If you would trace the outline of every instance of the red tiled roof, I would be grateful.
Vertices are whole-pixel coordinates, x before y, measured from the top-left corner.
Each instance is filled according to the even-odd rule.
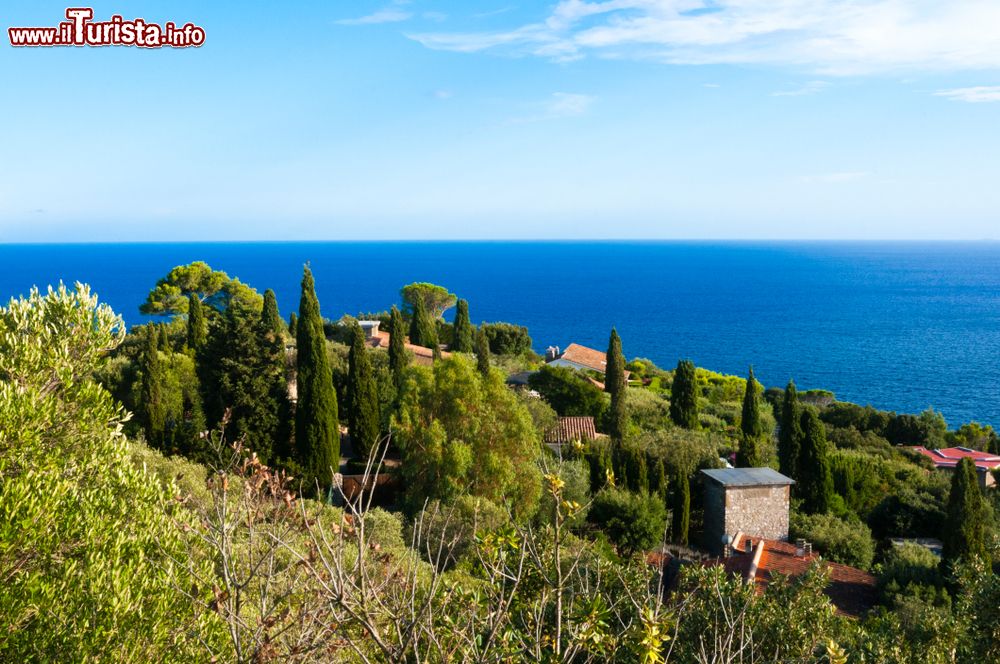
[[[912,446],[911,449],[932,460],[938,468],[955,468],[962,458],[970,458],[978,468],[989,471],[1000,468],[1000,456],[961,447],[956,447],[930,450],[922,446]]]
[[[576,343],[571,343],[557,359],[562,359],[588,368],[603,374],[606,370],[606,353],[601,351],[586,347]],[[624,371],[625,377],[628,380],[630,373],[629,371]],[[593,383],[600,385],[603,390],[603,385],[594,380]]]
[[[412,344],[407,341],[403,346],[414,354],[416,363],[426,364],[433,361],[433,351],[432,349]],[[390,336],[389,332],[380,330],[368,340],[370,345],[375,348],[388,348],[389,344]],[[441,357],[446,358],[450,357],[451,353],[446,351],[441,351]]]
[[[560,417],[557,424],[545,433],[545,443],[550,444],[567,444],[578,440],[583,441],[595,440],[598,436],[595,427],[594,418],[585,416],[576,416],[572,417]]]
[[[723,561],[725,569],[747,580],[753,580],[760,592],[768,584],[775,574],[791,577],[803,575],[819,557],[816,553],[798,557],[795,545],[787,542],[749,537],[739,533],[732,543],[734,553]],[[835,562],[823,561],[829,572],[829,583],[825,592],[839,612],[852,616],[861,616],[876,604],[876,577],[862,570]],[[753,553],[746,553],[746,543],[749,539],[753,544]]]

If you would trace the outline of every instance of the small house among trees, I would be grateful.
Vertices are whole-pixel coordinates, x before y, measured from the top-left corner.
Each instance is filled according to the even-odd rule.
[[[582,371],[592,371],[604,375],[607,367],[607,356],[605,352],[586,347],[572,342],[565,350],[560,352],[559,347],[550,347],[546,353],[546,361],[549,366],[560,366]],[[625,371],[625,379],[628,380],[629,372]]]
[[[701,471],[704,483],[704,544],[708,550],[716,554],[721,553],[724,547],[724,538],[733,538],[740,532],[754,537],[775,540],[787,540],[789,532],[789,510],[790,488],[795,481],[770,468],[752,468],[706,469]]]
[[[604,436],[596,432],[594,418],[585,416],[572,416],[570,417],[560,417],[555,425],[545,433],[545,444],[555,451],[562,445],[578,442],[585,443]]]

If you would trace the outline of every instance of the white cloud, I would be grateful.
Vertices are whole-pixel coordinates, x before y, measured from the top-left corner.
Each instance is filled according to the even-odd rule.
[[[388,7],[377,11],[369,15],[351,19],[344,19],[336,21],[337,24],[354,26],[355,25],[368,25],[399,22],[406,21],[412,17],[412,13],[391,7]]]
[[[410,36],[428,48],[466,52],[497,51],[565,60],[612,51],[634,57],[678,64],[759,64],[789,66],[834,75],[844,75],[894,70],[949,71],[1000,68],[1000,41],[995,34],[1000,21],[1000,2],[993,0],[721,0],[562,0],[541,20],[502,31],[422,33]]]
[[[779,91],[772,93],[772,96],[803,96],[816,94],[830,86],[828,82],[818,81],[810,81],[795,89]]]
[[[1000,86],[977,86],[947,90],[943,90],[933,93],[937,96],[945,97],[951,100],[971,103],[1000,102]]]

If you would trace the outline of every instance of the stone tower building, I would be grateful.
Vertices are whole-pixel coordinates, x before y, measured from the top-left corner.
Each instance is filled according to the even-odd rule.
[[[722,553],[724,546],[723,537],[733,538],[739,533],[755,538],[778,540],[787,540],[789,525],[789,505],[790,487],[795,481],[767,467],[761,468],[702,469],[704,488],[704,546],[716,555]]]

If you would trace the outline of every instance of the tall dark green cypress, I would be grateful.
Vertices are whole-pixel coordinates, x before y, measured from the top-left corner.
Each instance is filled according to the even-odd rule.
[[[947,520],[945,524],[943,560],[950,563],[976,558],[987,559],[986,532],[986,511],[984,499],[978,481],[976,467],[971,459],[963,458],[958,464],[953,472],[947,508]]]
[[[797,479],[797,491],[803,502],[802,510],[811,514],[825,513],[829,511],[834,493],[833,481],[830,464],[827,454],[828,445],[824,426],[814,409],[809,408],[802,410],[801,425],[804,436],[799,458],[799,469]]]
[[[188,316],[187,321],[187,345],[190,350],[197,351],[203,347],[207,339],[208,334],[207,321],[205,316],[204,307],[200,299],[197,294],[193,293],[189,296]]]
[[[435,321],[430,316],[422,299],[418,298],[413,305],[413,308],[409,332],[409,340],[411,344],[428,348],[432,348],[437,345],[437,334]]]
[[[628,425],[628,420],[626,408],[626,394],[627,390],[624,372],[625,363],[620,338],[617,332],[613,327],[609,340],[609,344],[606,356],[605,375],[605,390],[610,393],[611,401],[608,417],[609,417],[608,430],[612,440],[620,444],[626,436]]]
[[[477,330],[476,339],[476,346],[477,366],[479,373],[485,377],[488,377],[490,373],[490,352],[489,341],[482,323]]]
[[[355,453],[366,458],[377,442],[380,432],[380,418],[378,394],[370,357],[364,334],[360,326],[355,324],[349,356],[349,364],[347,388],[347,397],[349,430]]]
[[[295,422],[295,456],[304,473],[308,489],[318,483],[321,489],[330,486],[332,475],[339,468],[340,444],[336,394],[334,390],[319,302],[316,296],[313,275],[307,265],[302,281],[297,330],[297,402]]]
[[[653,467],[653,472],[651,476],[650,487],[650,492],[655,492],[665,499],[668,489],[668,483],[664,461],[662,457],[658,457]]]
[[[267,289],[264,294],[263,298],[262,321],[265,330],[270,332],[279,338],[283,337],[285,330],[285,325],[280,315],[274,291],[271,289]]]
[[[741,430],[741,437],[736,462],[737,467],[759,467],[763,465],[763,448],[765,433],[760,412],[760,399],[761,385],[756,381],[752,366],[749,370],[742,407]]]
[[[158,326],[149,325],[146,330],[143,351],[141,358],[141,377],[139,401],[139,407],[142,412],[144,429],[147,440],[151,446],[158,447],[163,445],[166,425],[166,409],[162,389],[165,374],[159,355],[159,336]]]
[[[699,425],[698,414],[698,392],[695,365],[689,360],[680,360],[675,370],[671,392],[670,408],[669,410],[672,421],[679,426],[690,429],[697,429]]]
[[[461,299],[457,302],[456,314],[453,329],[453,342],[451,347],[452,351],[467,353],[473,352],[474,345],[473,330],[470,320],[467,300]]]
[[[778,445],[779,468],[781,473],[796,480],[798,473],[798,460],[801,448],[803,436],[801,424],[801,407],[798,400],[796,387],[794,381],[790,380],[786,388],[782,403]]]
[[[172,346],[170,342],[169,334],[167,326],[164,324],[160,324],[157,326],[158,332],[158,343],[159,349],[166,353],[172,352]]]
[[[405,344],[405,327],[402,315],[394,305],[390,314],[388,359],[391,372],[397,389],[402,387],[408,360]]]
[[[298,315],[295,311],[291,312],[289,317],[288,326],[289,334],[293,337],[297,337],[297,333]]]
[[[260,337],[261,361],[261,372],[267,384],[266,405],[276,418],[276,425],[272,433],[273,439],[271,461],[281,458],[291,458],[292,454],[291,444],[293,424],[292,419],[292,407],[288,389],[285,329],[283,320],[277,315],[277,304],[272,292],[273,312],[269,314],[266,293],[258,333]]]
[[[675,543],[687,545],[689,537],[690,511],[690,484],[689,479],[685,473],[679,471],[675,477],[672,510],[672,536]]]

